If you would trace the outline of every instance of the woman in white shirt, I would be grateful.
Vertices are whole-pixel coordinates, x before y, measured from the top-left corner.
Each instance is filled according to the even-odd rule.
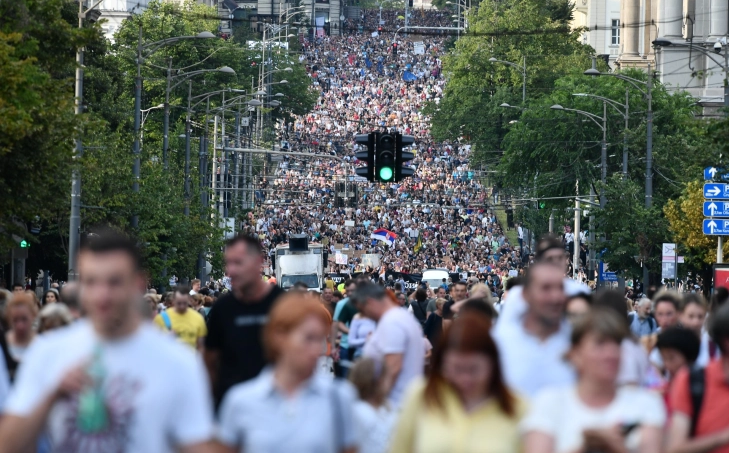
[[[254,379],[235,386],[228,391],[221,405],[218,438],[221,452],[273,453],[284,452],[311,453],[355,453],[357,442],[353,428],[354,417],[352,408],[356,400],[355,390],[347,382],[334,380],[322,373],[316,373],[317,363],[330,328],[331,318],[328,311],[319,301],[306,293],[294,292],[280,298],[271,311],[264,332],[264,346],[272,365]]]
[[[622,340],[629,334],[624,321],[614,311],[601,307],[596,307],[574,326],[571,337],[571,347],[567,355],[578,374],[578,383],[571,387],[546,389],[534,399],[531,412],[522,423],[522,431],[525,435],[525,453],[572,453],[596,451],[603,453],[659,453],[661,449],[661,435],[666,416],[664,406],[658,395],[643,389],[628,386],[618,387],[617,381],[620,365]]]

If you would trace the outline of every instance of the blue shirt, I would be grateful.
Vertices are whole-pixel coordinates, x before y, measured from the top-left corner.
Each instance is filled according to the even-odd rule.
[[[345,304],[349,301],[349,298],[345,298],[336,303],[333,318],[335,322],[337,321]],[[342,333],[340,337],[340,347],[344,349],[348,348],[348,334]],[[331,340],[334,341],[334,339]]]
[[[356,443],[352,408],[357,399],[353,388],[347,381],[333,380],[323,373],[317,372],[291,396],[281,394],[275,386],[273,369],[267,367],[254,379],[235,386],[227,393],[221,408],[218,435],[218,440],[224,444],[243,452],[288,453],[339,453],[344,449],[354,447]]]
[[[632,315],[632,321],[630,325],[630,330],[636,337],[640,338],[644,336],[650,335],[655,332],[656,332],[657,324],[655,320],[649,317],[642,320],[638,317],[637,313]]]

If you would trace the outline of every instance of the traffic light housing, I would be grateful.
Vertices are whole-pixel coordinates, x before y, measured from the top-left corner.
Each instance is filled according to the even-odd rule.
[[[357,134],[354,141],[358,144],[367,146],[367,150],[355,152],[355,157],[367,165],[364,167],[359,167],[355,169],[356,175],[366,178],[369,181],[375,181],[375,140],[377,134],[373,132],[368,134]]]
[[[396,164],[395,160],[397,147],[397,134],[382,133],[377,135],[377,141],[375,149],[375,180],[382,182],[392,182],[395,178],[395,174]]]
[[[397,43],[393,43],[392,45],[393,55],[397,55],[398,47]]]
[[[414,144],[414,137],[409,135],[403,135],[398,133],[396,136],[396,148],[395,171],[395,181],[398,182],[407,177],[414,176],[414,169],[404,164],[414,159],[414,153],[407,151],[403,151],[403,147]]]
[[[539,201],[538,199],[537,207],[538,205],[538,209],[545,209],[546,207],[546,202],[544,201]]]

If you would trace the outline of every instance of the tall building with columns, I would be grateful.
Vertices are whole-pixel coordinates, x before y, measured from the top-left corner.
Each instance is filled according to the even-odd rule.
[[[713,53],[714,43],[721,42],[724,51],[728,51],[727,38],[729,15],[729,0],[576,0],[574,25],[589,28],[580,39],[594,48],[597,55],[607,55],[612,69],[620,69],[634,67],[646,70],[650,66],[656,77],[672,91],[688,91],[704,108],[704,115],[715,116],[718,108],[723,104],[723,67],[702,53],[690,48],[687,44],[699,45]],[[658,37],[681,45],[654,48],[653,43]],[[723,55],[713,54],[714,58],[723,63]]]

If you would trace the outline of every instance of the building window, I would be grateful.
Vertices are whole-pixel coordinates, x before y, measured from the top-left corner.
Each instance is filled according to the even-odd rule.
[[[614,19],[612,20],[611,21],[611,45],[619,45],[620,43],[620,20],[618,19]]]

